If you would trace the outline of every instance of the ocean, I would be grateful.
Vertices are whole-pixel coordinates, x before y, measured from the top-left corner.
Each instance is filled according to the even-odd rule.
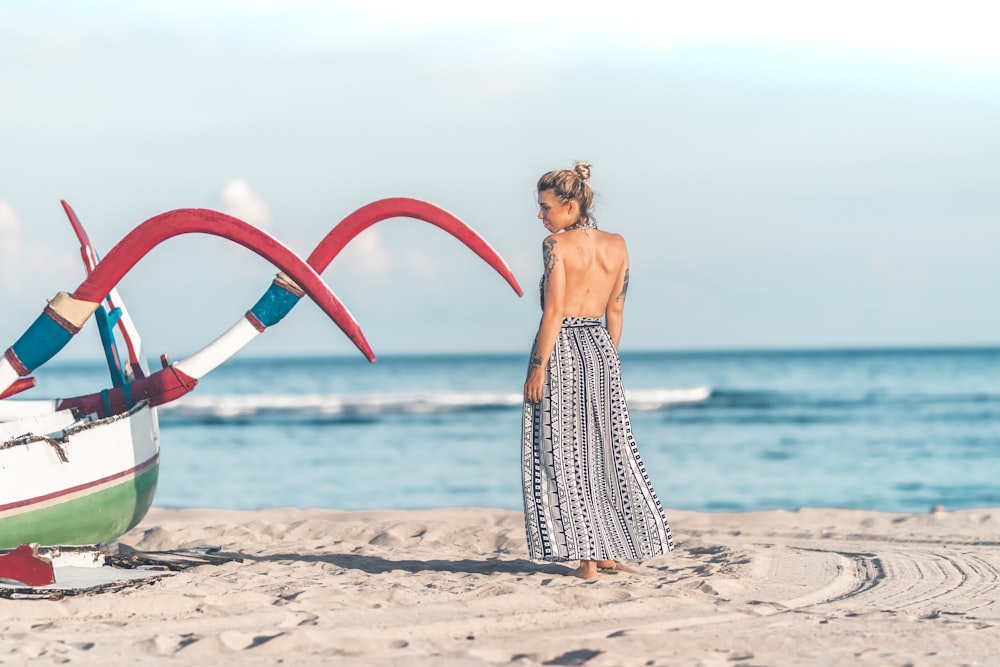
[[[622,364],[634,435],[657,493],[668,510],[737,511],[820,506],[925,513],[938,504],[947,509],[1000,506],[1000,348],[996,349],[927,349],[622,353]],[[520,467],[521,388],[526,367],[526,355],[465,355],[461,356],[386,356],[374,364],[351,358],[235,358],[205,378],[191,395],[160,410],[162,455],[156,506],[173,508],[203,507],[242,509],[283,506],[359,509],[479,506],[521,508]],[[102,364],[54,361],[39,371],[39,386],[24,398],[54,397],[88,393],[109,386]]]

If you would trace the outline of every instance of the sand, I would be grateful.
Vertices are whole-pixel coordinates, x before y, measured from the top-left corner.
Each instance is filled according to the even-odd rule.
[[[521,513],[507,510],[467,508],[444,510],[343,512],[332,510],[274,509],[250,512],[156,509],[120,543],[144,550],[178,549],[210,544],[244,556],[243,562],[201,566],[124,590],[52,600],[0,600],[0,664],[233,665],[308,664],[365,665],[727,665],[1000,665],[1000,509],[914,515],[831,509],[720,514],[668,510],[679,548],[668,556],[635,564],[636,574],[605,575],[589,583],[567,576],[572,564],[546,564],[527,561]]]

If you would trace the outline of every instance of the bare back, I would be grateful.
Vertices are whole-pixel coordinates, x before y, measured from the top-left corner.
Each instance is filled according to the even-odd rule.
[[[549,246],[560,264],[565,278],[546,285],[546,302],[553,301],[561,305],[561,317],[604,317],[609,309],[616,310],[616,304],[623,304],[627,281],[628,259],[625,241],[620,235],[594,229],[568,230],[549,237],[546,242],[554,241],[554,245]],[[550,294],[551,289],[560,290],[562,294]]]

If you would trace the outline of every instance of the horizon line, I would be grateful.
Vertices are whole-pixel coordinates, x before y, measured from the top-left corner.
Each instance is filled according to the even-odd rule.
[[[688,355],[763,354],[868,353],[914,353],[918,352],[935,353],[960,352],[1000,352],[1000,342],[985,344],[935,344],[791,346],[725,347],[688,348],[628,349],[620,350],[621,356],[666,355]],[[377,359],[396,358],[450,358],[527,356],[527,352],[516,350],[492,350],[488,351],[396,351],[380,353]],[[299,354],[255,354],[251,352],[233,358],[227,363],[237,363],[241,360],[306,360],[323,359],[368,362],[356,354],[346,353],[317,354],[313,353]],[[105,360],[101,358],[69,357],[50,361],[47,367],[63,363],[87,363],[104,364]],[[147,362],[154,362],[159,366],[159,358],[149,358]]]

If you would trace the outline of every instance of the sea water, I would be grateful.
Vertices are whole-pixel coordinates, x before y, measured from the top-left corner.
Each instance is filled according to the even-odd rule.
[[[1000,348],[666,353],[622,353],[622,363],[634,434],[655,488],[667,508],[714,511],[828,506],[909,512],[1000,505]],[[156,506],[252,509],[285,506],[353,509],[470,506],[521,508],[520,467],[521,389],[527,364],[525,355],[469,355],[461,356],[386,356],[373,365],[356,358],[233,359],[204,379],[192,394],[160,410],[162,454]],[[99,364],[54,362],[41,370],[41,387],[64,397],[107,387],[107,374]]]

